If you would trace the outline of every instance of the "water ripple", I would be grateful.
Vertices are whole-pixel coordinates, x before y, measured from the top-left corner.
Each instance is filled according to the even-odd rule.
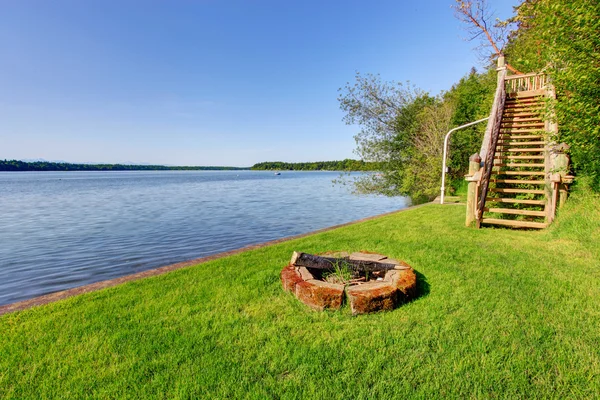
[[[74,287],[283,237],[294,235],[406,207],[408,199],[351,195],[345,187],[333,186],[331,182],[339,174],[320,172],[284,172],[279,177],[267,172],[243,171],[129,171],[125,172],[74,172],[0,173],[0,305]]]

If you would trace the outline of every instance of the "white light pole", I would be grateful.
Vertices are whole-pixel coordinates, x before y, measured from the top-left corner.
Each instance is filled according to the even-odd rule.
[[[454,131],[462,129],[476,124],[485,121],[491,117],[487,117],[452,129],[446,134],[444,141],[443,156],[442,178],[441,193],[440,204],[444,204],[445,182],[445,176],[447,167],[446,166],[447,150],[448,144],[448,140],[450,136]]]

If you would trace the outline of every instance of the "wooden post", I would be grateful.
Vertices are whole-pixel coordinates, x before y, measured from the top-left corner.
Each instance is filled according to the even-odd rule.
[[[555,141],[558,131],[557,123],[551,119],[546,115],[544,128],[547,133],[545,140],[544,160],[545,168],[545,187],[546,203],[545,207],[546,215],[546,220],[548,224],[554,220],[556,213],[558,197],[556,192],[559,188],[560,182],[557,183],[553,176],[557,170],[556,160],[557,156],[557,152],[556,151],[557,145]],[[556,95],[553,85],[548,84],[545,86],[546,92],[546,97],[549,99],[554,99]]]
[[[567,199],[568,193],[568,187],[566,183],[561,183],[558,188],[559,193],[558,208],[558,209],[562,208]]]
[[[571,179],[567,178],[569,170],[569,162],[570,164],[569,156],[563,152],[557,154],[553,166],[557,172],[561,175],[561,182],[557,185],[557,189],[555,189],[559,191],[559,197],[557,206],[559,210],[564,204],[567,198],[567,183]]]
[[[479,184],[481,164],[481,157],[476,153],[469,158],[469,172],[465,179],[468,181],[467,207],[466,216],[466,226],[470,227],[475,220],[477,215],[477,208],[478,196],[477,189]]]

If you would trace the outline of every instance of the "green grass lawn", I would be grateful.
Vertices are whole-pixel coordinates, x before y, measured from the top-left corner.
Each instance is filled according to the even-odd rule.
[[[25,399],[98,397],[103,398],[366,398],[593,398],[600,394],[600,200],[582,195],[573,197],[552,227],[544,231],[515,231],[503,229],[465,229],[463,205],[431,205],[242,254],[25,311],[0,317],[0,397]],[[407,261],[419,273],[421,297],[391,312],[352,317],[348,307],[336,312],[314,312],[282,290],[278,275],[294,250],[317,253],[329,250],[372,251]]]

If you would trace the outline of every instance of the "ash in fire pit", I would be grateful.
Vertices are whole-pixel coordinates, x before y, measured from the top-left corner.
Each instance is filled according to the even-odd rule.
[[[294,252],[290,264],[281,271],[281,278],[284,289],[293,293],[303,302],[316,310],[333,309],[340,309],[346,297],[349,302],[353,314],[359,314],[392,309],[404,302],[415,297],[416,293],[416,275],[413,269],[406,263],[388,258],[384,255],[367,253],[354,253],[349,255],[345,253],[327,254],[320,256],[303,253]]]

